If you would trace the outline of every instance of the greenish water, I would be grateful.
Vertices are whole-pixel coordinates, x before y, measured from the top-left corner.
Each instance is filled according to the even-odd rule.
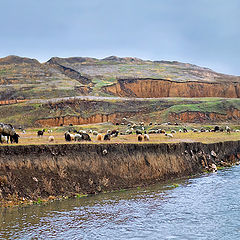
[[[0,211],[0,239],[194,239],[240,239],[240,166],[230,168],[219,171],[217,174],[207,174],[197,178],[187,179],[162,185],[156,185],[146,188],[136,189],[122,192],[105,194],[79,199],[73,199],[53,202],[46,205],[38,205],[22,208],[6,209]],[[173,187],[173,183],[178,184]]]

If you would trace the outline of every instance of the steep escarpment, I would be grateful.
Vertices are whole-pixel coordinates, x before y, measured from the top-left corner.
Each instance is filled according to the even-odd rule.
[[[24,146],[0,146],[0,204],[19,199],[36,200],[40,198],[46,198],[50,196],[73,196],[77,194],[88,194],[146,185],[174,178],[200,173],[204,169],[210,169],[213,163],[221,166],[225,166],[240,160],[240,141],[234,142],[224,142],[211,144],[193,143],[163,144],[82,144],[48,145],[36,146],[32,145]]]
[[[185,97],[189,98],[196,97],[213,97],[236,98],[240,97],[240,82],[227,82],[223,83],[209,82],[196,82],[192,81],[186,82],[179,82],[160,79],[127,79],[125,80],[118,80],[118,82],[114,84],[109,86],[103,87],[103,90],[116,96],[125,97],[153,98],[170,97]]]
[[[224,114],[212,112],[203,112],[195,111],[197,112],[190,111],[178,113],[174,113],[174,112],[169,113],[168,118],[169,121],[185,122],[192,123],[203,123],[224,122],[228,121],[235,122],[239,122],[240,118],[240,111],[237,109],[233,109],[229,110]]]
[[[77,116],[63,116],[51,118],[48,118],[40,119],[35,122],[37,125],[46,126],[56,126],[67,125],[71,124],[74,125],[91,124],[109,122],[113,122],[113,123],[125,116],[125,113],[115,113],[113,114],[95,114],[89,117],[83,118],[85,117]]]

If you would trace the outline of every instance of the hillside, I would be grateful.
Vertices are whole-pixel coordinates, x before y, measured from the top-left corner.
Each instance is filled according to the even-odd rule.
[[[181,123],[189,122],[196,123],[205,123],[209,124],[230,122],[235,124],[239,124],[240,114],[240,99],[206,99],[202,98],[190,99],[148,99],[144,100],[104,99],[83,99],[71,98],[73,99],[51,101],[35,100],[16,104],[0,106],[0,122],[7,122],[17,126],[27,127],[34,126],[42,127],[45,126],[51,126],[92,124],[107,122],[117,123],[138,122],[143,121],[148,123],[151,122],[164,123],[162,122]]]
[[[166,97],[215,97],[240,98],[240,77],[217,73],[209,69],[186,63],[163,61],[155,61],[143,60],[136,58],[121,58],[113,56],[101,59],[77,57],[67,58],[59,58],[55,57],[44,63],[40,63],[34,59],[25,58],[14,56],[9,56],[4,58],[0,58],[0,100],[21,99],[46,99],[62,97],[72,97],[81,95],[104,96],[137,97],[151,98]]]

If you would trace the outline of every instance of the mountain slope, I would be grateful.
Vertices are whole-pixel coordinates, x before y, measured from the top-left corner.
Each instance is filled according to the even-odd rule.
[[[30,99],[39,98],[48,99],[62,97],[71,97],[81,95],[106,96],[135,97],[153,98],[160,97],[215,97],[240,98],[240,77],[217,73],[210,69],[186,63],[163,61],[152,61],[129,57],[123,58],[112,56],[102,59],[82,57],[62,58],[55,57],[44,63],[40,63],[34,59],[24,58],[16,56],[9,56],[4,58],[0,58],[0,100],[19,99]]]

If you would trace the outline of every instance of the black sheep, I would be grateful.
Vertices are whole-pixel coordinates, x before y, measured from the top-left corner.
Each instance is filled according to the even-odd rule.
[[[104,136],[104,140],[106,141],[111,139],[111,135],[109,133]]]

